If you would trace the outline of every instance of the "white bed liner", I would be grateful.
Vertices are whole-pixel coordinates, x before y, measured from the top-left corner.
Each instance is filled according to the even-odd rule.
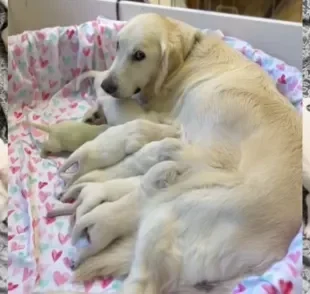
[[[250,17],[217,13],[198,10],[169,7],[121,1],[120,6],[120,16],[121,20],[128,20],[138,14],[146,12],[155,12],[179,19],[199,28],[220,29],[224,34],[236,37],[245,41],[275,57],[285,61],[285,62],[302,70],[302,23],[297,23]],[[45,27],[64,26],[78,24],[94,19],[99,15],[112,19],[116,19],[116,0],[10,0],[10,8],[9,12],[10,16],[9,29],[10,35],[20,33],[26,30],[31,30],[40,29]]]

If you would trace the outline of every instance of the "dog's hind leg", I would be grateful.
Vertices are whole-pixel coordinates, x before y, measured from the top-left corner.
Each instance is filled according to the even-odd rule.
[[[117,240],[110,245],[105,249],[101,251],[95,255],[88,258],[82,262],[77,267],[74,272],[74,277],[75,281],[83,281],[92,280],[97,277],[108,277],[119,278],[129,273],[129,271],[133,257],[135,241],[136,241],[136,236],[132,235]]]
[[[159,209],[156,209],[141,222],[135,249],[135,257],[132,264],[129,275],[124,284],[123,290],[122,294],[156,294],[167,293],[176,290],[181,272],[182,257],[177,246],[176,225],[176,221],[169,206],[162,205]]]

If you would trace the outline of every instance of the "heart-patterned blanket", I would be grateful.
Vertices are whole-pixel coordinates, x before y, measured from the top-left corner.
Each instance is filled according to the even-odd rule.
[[[83,291],[87,293],[118,293],[122,282],[108,279],[76,285],[72,282],[71,259],[75,257],[76,251],[70,244],[69,221],[67,217],[47,219],[45,215],[56,201],[54,196],[61,191],[63,184],[57,175],[57,169],[62,162],[63,158],[40,159],[40,145],[45,135],[41,132],[19,124],[27,119],[38,122],[54,123],[61,120],[80,119],[94,99],[94,92],[90,83],[85,82],[79,92],[75,92],[73,79],[88,69],[105,70],[111,65],[115,54],[115,40],[117,31],[123,26],[123,22],[109,21],[99,18],[78,26],[53,28],[24,33],[9,39],[9,100],[10,104],[9,115],[9,145],[10,175],[9,232],[9,292],[13,294],[38,293],[61,290],[66,291]],[[300,293],[301,285],[299,277],[301,270],[301,232],[293,241],[285,259],[275,265],[262,276],[250,278],[236,285],[235,293],[253,294],[282,293],[289,294]],[[270,74],[280,91],[296,106],[297,110],[301,109],[302,75],[298,70],[238,39],[224,36],[224,40],[231,46],[261,66]]]

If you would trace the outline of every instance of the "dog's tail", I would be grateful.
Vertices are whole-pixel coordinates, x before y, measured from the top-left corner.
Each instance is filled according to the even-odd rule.
[[[51,132],[51,129],[49,125],[42,124],[28,121],[23,122],[27,125],[31,126],[40,130],[44,132],[49,133]]]
[[[74,280],[79,282],[84,281],[93,280],[94,278],[112,276],[116,278],[119,278],[129,273],[130,267],[132,262],[134,251],[135,240],[135,236],[130,236],[123,239],[118,239],[105,249],[97,254],[88,258],[80,264],[74,273]]]
[[[77,77],[75,87],[75,88],[77,92],[80,88],[80,85],[83,80],[87,78],[94,78],[98,75],[98,71],[91,70],[86,72],[85,72],[80,75]]]

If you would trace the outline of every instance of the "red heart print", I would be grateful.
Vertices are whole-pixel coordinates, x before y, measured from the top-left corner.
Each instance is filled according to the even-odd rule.
[[[64,235],[60,233],[58,234],[58,238],[61,244],[63,245],[68,241],[70,236],[67,234],[68,235]]]
[[[266,294],[278,294],[278,290],[272,285],[268,285],[270,284],[266,285],[263,285],[262,288],[264,289]]]
[[[19,225],[17,227],[17,233],[19,234],[24,233],[30,228],[28,226],[24,227],[23,227]]]
[[[55,217],[50,217],[52,218],[45,218],[46,224],[48,225],[54,223],[56,219]]]
[[[23,274],[23,282],[25,282],[34,272],[34,271],[28,268],[25,268]]]
[[[88,57],[90,53],[91,49],[90,51],[90,48],[84,48],[83,51],[84,56]]]
[[[75,108],[78,106],[78,103],[74,102],[76,103],[72,103],[70,106],[70,108],[74,109]]]
[[[42,203],[44,203],[48,197],[49,195],[49,194],[42,191],[39,192],[39,197]]]
[[[81,71],[81,69],[79,68],[74,68],[76,69],[71,69],[71,74],[72,72],[73,77],[76,77],[80,75]]]
[[[40,118],[40,115],[33,115],[33,120],[36,120]]]
[[[41,181],[38,183],[39,189],[43,189],[44,187],[48,185],[48,183],[46,182],[41,182]]]
[[[30,161],[28,163],[28,168],[29,172],[33,173],[36,172],[36,168],[32,165]]]
[[[18,158],[11,157],[10,160],[13,165],[18,159]]]
[[[8,284],[8,291],[12,291],[16,289],[18,286],[18,284],[14,284],[10,282]]]
[[[16,235],[8,235],[8,241],[12,240],[15,236]]]
[[[44,41],[46,37],[45,33],[41,32],[37,32],[36,34],[37,38],[41,41]]]
[[[66,32],[69,40],[71,40],[75,32],[73,29],[68,29]]]
[[[287,84],[286,77],[283,73],[283,76],[282,74],[280,78],[278,78],[278,83],[282,84],[286,84],[286,82]]]
[[[99,47],[103,46],[102,45],[102,41],[100,36],[98,34],[97,38],[97,42]]]
[[[12,77],[12,74],[9,74],[8,77],[8,81],[10,81]]]
[[[109,278],[110,279],[105,279],[101,281],[101,286],[104,290],[106,288],[112,283],[113,279]]]
[[[50,94],[46,92],[43,91],[42,94],[42,99],[45,101],[49,98]]]
[[[30,152],[32,151],[27,148],[24,148],[24,151],[29,155],[31,155],[32,152]]]
[[[8,217],[15,211],[13,210],[9,210],[8,213]]]
[[[20,170],[20,167],[17,166],[13,167],[15,166],[9,168],[11,169],[11,170],[13,174],[14,174]]]
[[[29,195],[27,191],[23,189],[22,191],[21,189],[21,193],[24,199],[28,199],[29,197]]]
[[[293,287],[293,283],[290,281],[285,281],[281,279],[279,282],[279,283],[281,294],[292,294]]]
[[[50,88],[54,88],[57,84],[58,82],[57,81],[53,81],[49,80],[49,84]]]
[[[63,252],[61,251],[53,250],[52,253],[52,258],[55,263],[61,256]]]
[[[12,252],[15,251],[21,250],[25,248],[25,245],[21,244],[16,243],[18,242],[13,242],[11,246],[11,250]]]
[[[48,65],[49,61],[47,60],[45,60],[40,57],[40,64],[41,68],[44,68]]]
[[[13,51],[15,55],[15,56],[20,57],[22,55],[23,51],[23,49],[17,45],[16,44],[13,50]]]
[[[90,289],[93,287],[94,281],[88,281],[84,282],[84,285],[86,293],[89,293]]]
[[[55,174],[51,173],[53,172],[48,172],[48,180],[50,181],[54,178]]]
[[[21,112],[14,112],[14,115],[16,119],[18,119],[22,117],[23,113]]]

